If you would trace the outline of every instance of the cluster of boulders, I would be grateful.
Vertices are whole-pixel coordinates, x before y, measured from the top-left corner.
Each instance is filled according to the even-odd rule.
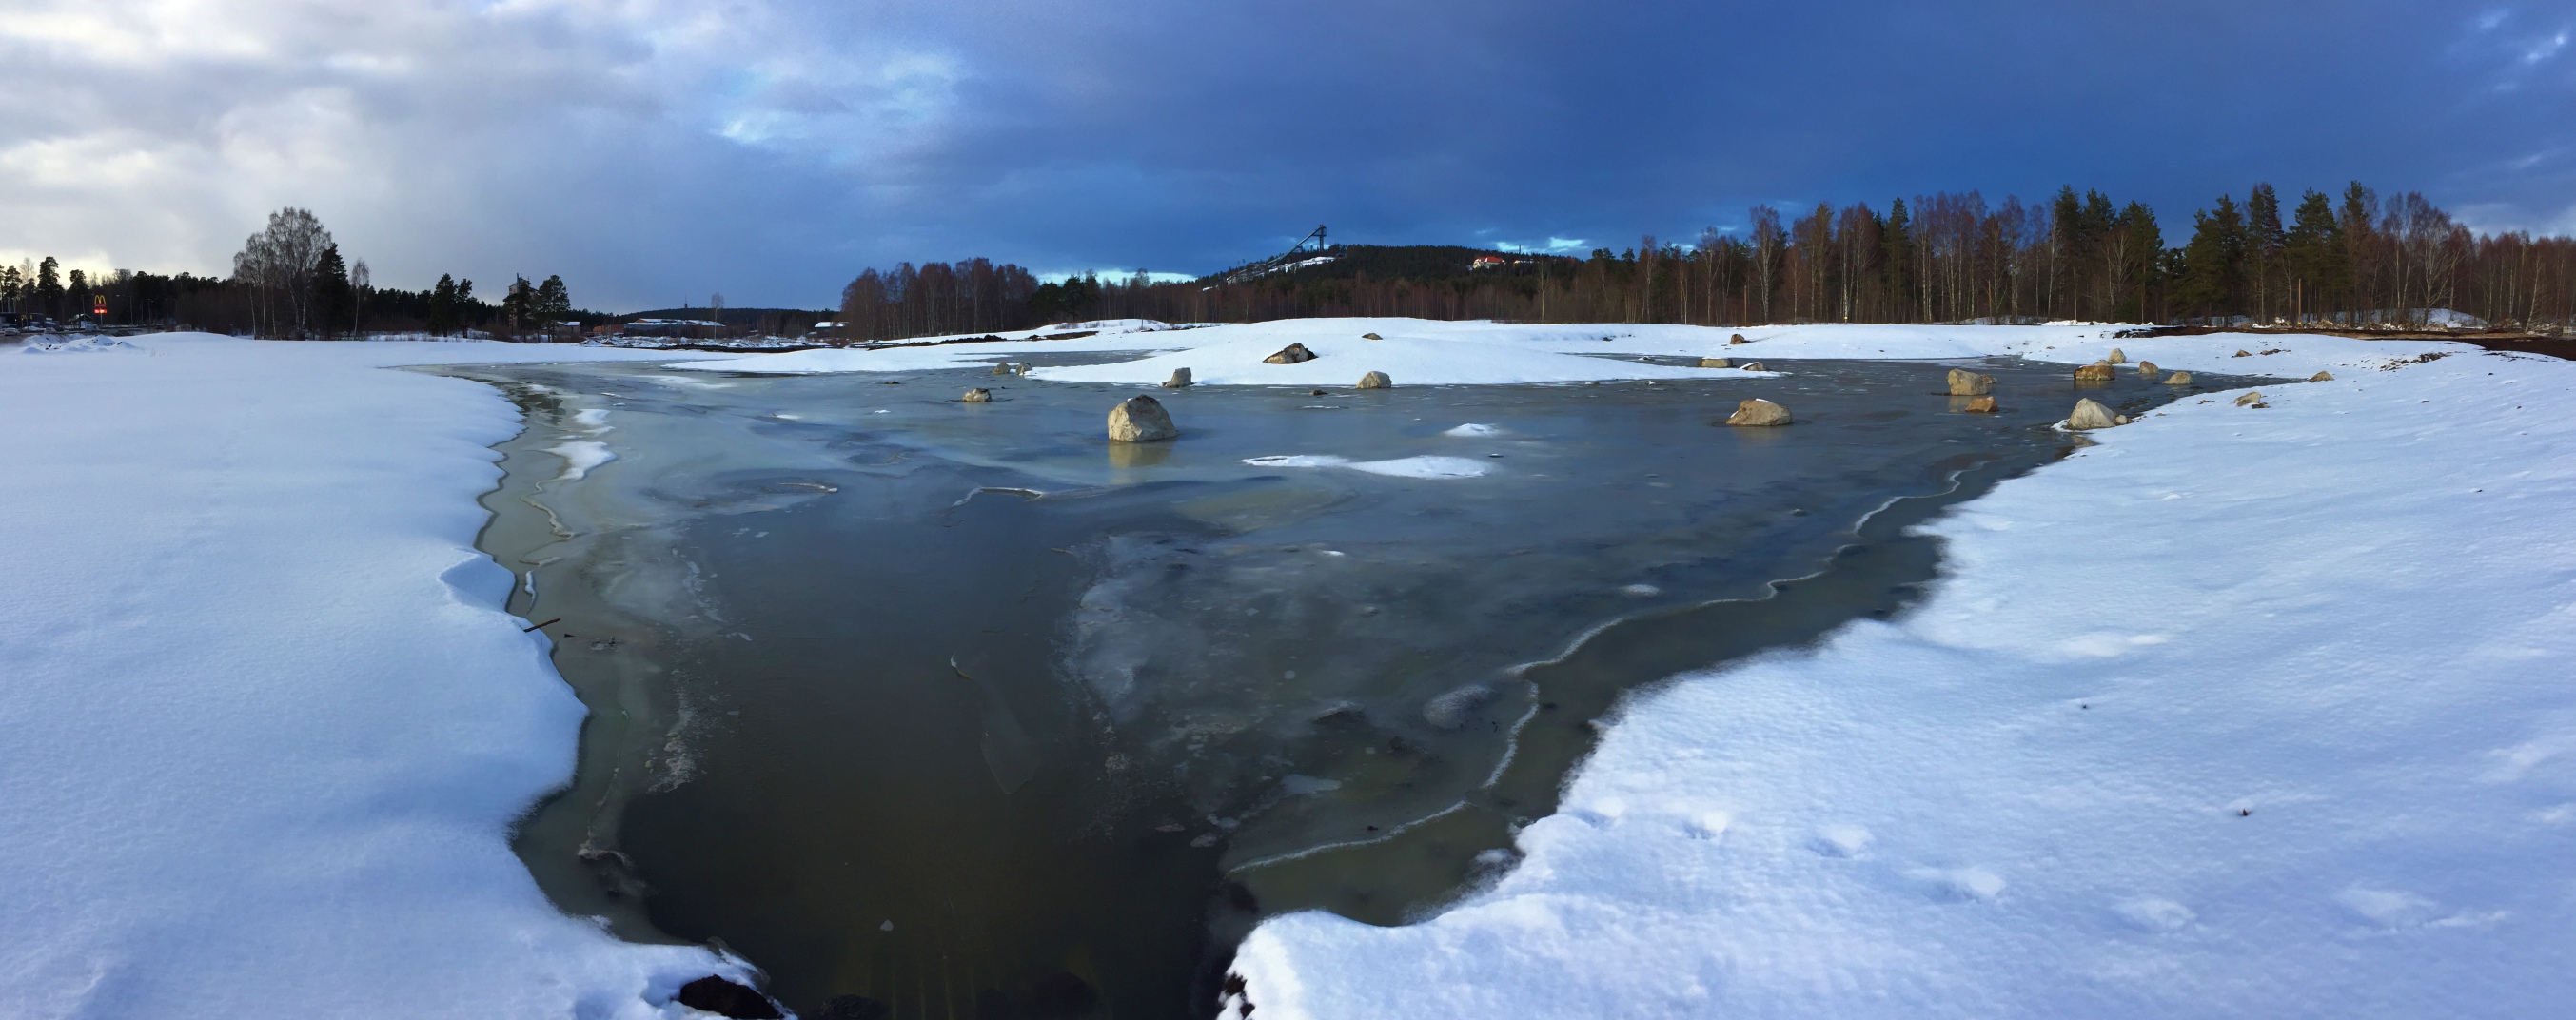
[[[1180,433],[1161,403],[1150,396],[1137,396],[1122,402],[1108,413],[1107,436],[1114,443],[1150,443],[1176,439]],[[1997,413],[2001,410],[1993,393],[1996,377],[1954,367],[1947,372],[1946,391],[1949,396],[1971,398],[1960,410],[1966,413]],[[1793,424],[1792,413],[1784,406],[1768,399],[1743,399],[1723,424],[1738,427],[1778,427]],[[2082,398],[2063,424],[2068,430],[2085,431],[2130,424],[2132,419],[2091,398]],[[2116,378],[2113,366],[2129,363],[2124,352],[2116,347],[2104,358],[2075,370],[2074,379],[2079,384],[2110,383]],[[2143,381],[2186,386],[2194,381],[2190,372],[2165,373],[2151,361],[2140,361],[2135,368]],[[1263,360],[1270,364],[1297,364],[1318,357],[1301,343],[1293,343]],[[1390,389],[1393,384],[1386,372],[1368,371],[1357,382],[1355,389]],[[1173,391],[1194,386],[1191,368],[1177,368],[1162,386]],[[988,389],[976,388],[967,390],[960,401],[985,404],[993,399]],[[2268,407],[2259,391],[2237,397],[2236,406],[2257,408]],[[1697,364],[1703,368],[1736,368],[1732,358],[1702,357]],[[1029,365],[997,364],[995,373],[1027,374]],[[2332,381],[2332,374],[2320,370],[2308,381]],[[1747,371],[1765,371],[1763,364],[1754,361],[1740,367]],[[1740,333],[1730,337],[1729,344],[1748,343]],[[1363,334],[1363,339],[1383,339],[1375,334]]]

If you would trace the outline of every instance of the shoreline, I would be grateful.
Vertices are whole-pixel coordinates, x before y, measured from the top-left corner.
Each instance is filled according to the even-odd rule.
[[[481,595],[490,563],[472,553],[481,518],[416,494],[492,490],[490,409],[497,399],[418,380],[390,383],[381,369],[437,361],[635,358],[668,361],[669,351],[506,350],[511,344],[284,345],[182,334],[135,337],[137,349],[13,358],[0,382],[25,442],[13,450],[13,470],[25,481],[3,504],[26,524],[7,539],[28,571],[18,583],[12,663],[27,678],[10,711],[23,732],[64,735],[17,742],[8,764],[18,774],[52,778],[83,812],[117,820],[115,845],[97,845],[75,832],[18,832],[7,840],[17,887],[63,894],[23,904],[44,939],[7,944],[50,1001],[114,1002],[121,1011],[244,1010],[279,994],[274,975],[252,980],[249,972],[164,939],[144,918],[206,917],[183,945],[202,946],[209,930],[244,950],[327,962],[299,970],[283,987],[318,1009],[369,1009],[390,996],[413,1005],[444,1001],[457,1015],[515,1014],[540,1001],[593,1003],[609,1016],[648,1016],[662,1011],[678,981],[732,966],[697,949],[603,944],[575,918],[527,919],[528,880],[489,874],[459,886],[460,866],[429,859],[470,859],[487,872],[495,852],[523,875],[501,832],[517,807],[484,817],[498,788],[523,779],[526,751],[492,739],[525,726],[525,642]],[[2561,362],[2516,363],[2500,354],[2414,364],[2386,376],[2366,368],[2400,359],[2384,342],[2293,339],[2281,376],[2334,367],[2342,384],[2265,386],[2273,411],[2197,407],[2102,436],[2103,445],[1999,487],[1932,526],[1973,553],[1945,574],[1931,605],[1890,624],[1857,624],[1800,663],[1955,616],[1950,593],[2048,577],[2044,590],[2088,595],[2145,616],[2199,613],[2191,643],[2265,631],[2258,614],[2213,618],[2195,607],[2207,594],[2137,604],[2134,585],[2105,587],[2028,557],[2004,538],[2040,519],[2051,536],[2092,534],[2084,561],[2094,568],[2161,576],[2154,546],[2175,557],[2225,553],[2206,565],[2235,603],[2303,591],[2371,624],[2349,638],[2379,650],[2381,664],[2415,664],[2448,679],[2444,663],[2485,660],[2480,640],[2551,651],[2563,661],[2564,639],[2529,629],[2530,611],[2496,606],[2488,590],[2544,594],[2556,566],[2576,568],[2576,554],[2481,508],[2468,494],[2420,492],[2424,477],[2498,479],[2483,492],[2518,491],[2552,511],[2571,504],[2557,474],[2503,470],[2493,453],[2521,457],[2523,467],[2548,467],[2576,446],[2554,423],[2536,420],[2521,434],[2476,416],[2566,412]],[[1494,993],[1514,988],[1524,1003],[1557,1003],[1575,1011],[1722,1002],[1744,1012],[1806,1012],[1875,1004],[1994,1006],[1993,1015],[2091,1003],[2100,1013],[2241,1009],[2295,992],[2321,1002],[2322,977],[2298,952],[2329,946],[2447,938],[2430,957],[2375,958],[2366,985],[2335,1001],[2388,1008],[2437,975],[2499,973],[2475,960],[2511,958],[2520,982],[2478,978],[2522,995],[2557,994],[2527,975],[2575,970],[2493,933],[2565,917],[2563,909],[2486,889],[2449,889],[2366,875],[2310,896],[2329,922],[2314,931],[2359,933],[2278,940],[2240,955],[2267,961],[2261,989],[2213,993],[2198,1010],[2172,1001],[2126,999],[2087,982],[2040,979],[2021,957],[2067,967],[2065,952],[2085,947],[2110,953],[2139,939],[2247,931],[2241,910],[2127,892],[2082,908],[2125,927],[2100,933],[2055,910],[2042,878],[1980,862],[1970,853],[1924,854],[1906,849],[1905,825],[1868,826],[1855,851],[1831,858],[1807,847],[1841,845],[1843,821],[1795,832],[1767,821],[1760,805],[1706,805],[1684,812],[1706,831],[1697,850],[1757,842],[1781,847],[1779,880],[1814,878],[1819,889],[1843,889],[1815,861],[1876,861],[1883,888],[1848,889],[1851,903],[1879,903],[1891,888],[1929,904],[1894,913],[1884,929],[1832,929],[1856,936],[1836,956],[1737,957],[1726,982],[1615,987],[1564,946],[1541,945],[1518,985],[1473,970],[1474,950],[1427,955],[1397,945],[1366,950],[1338,991],[1305,980],[1303,968],[1335,950],[1340,934],[1265,925],[1262,948],[1244,965],[1265,1014],[1363,1016],[1393,1005],[1404,982]],[[2516,875],[2527,848],[2551,843],[2555,738],[2537,721],[2574,708],[2551,691],[2522,692],[2502,719],[2522,727],[2514,734],[2478,719],[2476,748],[2408,729],[2388,738],[2413,755],[2450,754],[2451,772],[2493,778],[2442,791],[2503,820],[2458,816],[2453,840],[2407,844],[2418,854],[2467,854],[2498,875]],[[2038,327],[1806,328],[1767,332],[1729,353],[1786,359],[1809,357],[1969,358],[1976,352],[2076,363],[2123,344],[2172,368],[2225,370],[2225,340],[2113,339],[2099,332]],[[1659,843],[1618,843],[1622,817],[1645,821],[1686,803],[1632,785],[1619,765],[1696,717],[1664,711],[1699,695],[1710,678],[1694,676],[1630,715],[1571,786],[1565,807],[1523,835],[1553,866],[1554,854],[1667,852]],[[1734,942],[1674,933],[1697,930],[1693,913],[1650,904],[1627,909],[1618,925],[1586,914],[1601,888],[1552,894],[1573,916],[1520,897],[1536,878],[1526,866],[1499,891],[1405,930],[1402,939],[1469,937],[1506,906],[1632,945],[1635,933],[1716,953],[1674,958],[1668,946],[1639,960],[1697,982]],[[2081,517],[2038,514],[2047,506],[2088,507],[2108,495],[2125,508],[2136,496],[2100,474],[2168,465],[2237,487],[2228,498],[2251,508],[2307,497],[2275,515],[2304,561],[2270,552],[2230,515],[2108,530]],[[383,803],[418,803],[425,788],[475,805],[432,826],[444,836],[385,843],[366,871],[312,870],[301,886],[260,878],[265,860],[302,860],[319,845],[278,840],[365,839],[415,822],[381,814]],[[2339,502],[2402,509],[2435,533],[2467,521],[2478,588],[2469,573],[2357,531]],[[1949,958],[1927,958],[1882,935],[1924,915],[1970,925],[1948,939],[1955,948],[2024,929],[2053,941],[1981,959],[1986,977]],[[2030,670],[2029,630],[1920,656],[1930,677]],[[217,710],[198,702],[206,695],[250,690],[276,719],[336,718],[340,728],[282,740],[234,703]],[[1584,350],[1638,355],[1708,349],[1672,331],[1610,326],[1628,336]],[[522,686],[487,704],[432,705],[478,669]],[[349,775],[346,760],[400,762],[363,783],[317,794],[300,791],[316,777]],[[101,952],[157,961],[149,970],[83,978],[76,959]],[[1729,683],[1777,691],[1787,661],[1759,663],[1728,671]],[[2247,665],[2276,661],[2259,647],[2207,662],[2214,675],[2243,675]],[[1966,762],[1874,774],[1895,791]],[[2354,548],[2382,557],[2370,571],[2318,572]],[[1808,974],[1843,982],[1841,999],[1779,983]],[[166,815],[185,796],[232,808],[226,816]],[[2059,634],[2071,662],[2093,662],[2085,633]],[[2411,455],[2355,460],[2346,450],[2366,440]],[[2415,576],[2443,599],[2390,588],[2383,574]],[[92,404],[103,392],[138,408],[102,421]],[[2258,791],[2249,816],[2276,817],[2295,810]],[[1953,907],[2025,917],[2021,925],[1989,926]],[[2263,415],[2234,435],[2210,427],[2228,413]],[[1840,773],[1786,762],[1780,773],[1823,781]],[[1725,758],[1720,747],[1666,762],[1692,768]],[[487,998],[456,997],[453,979],[472,973]],[[1914,975],[1913,998],[1885,999],[1895,975]],[[327,414],[354,427],[315,435],[310,415]],[[79,733],[143,734],[110,747],[76,738]],[[161,621],[150,631],[102,629],[136,616]],[[385,734],[374,749],[349,751],[348,734]],[[508,666],[458,666],[459,648]],[[2466,373],[2501,358],[2502,383]],[[2245,757],[2223,749],[2200,754],[2213,768]],[[2250,457],[2292,472],[2272,479],[2252,471]],[[2038,626],[1986,611],[1986,627]],[[244,574],[244,555],[265,555],[275,566]],[[2317,736],[2312,723],[2285,721],[2281,732]],[[2440,627],[2389,615],[2408,605]],[[2268,587],[2273,572],[2316,587]],[[2189,971],[2191,958],[2139,957]],[[452,582],[422,590],[420,578],[446,574]],[[1949,708],[1949,718],[1973,718],[1975,706]],[[254,690],[233,677],[272,678]],[[65,517],[67,505],[104,509]],[[2465,343],[2411,349],[2432,355]]]

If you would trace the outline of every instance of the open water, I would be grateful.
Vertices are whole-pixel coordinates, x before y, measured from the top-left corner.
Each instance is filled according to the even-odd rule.
[[[2078,394],[2064,367],[1962,362],[1997,376],[2004,414],[1974,415],[1940,392],[1945,363],[1773,362],[1786,378],[1365,391],[1225,387],[1156,392],[1184,431],[1172,444],[1109,445],[1102,417],[1135,387],[1042,383],[982,370],[755,378],[616,364],[448,369],[499,386],[528,411],[482,545],[523,578],[511,608],[557,638],[556,664],[592,709],[575,783],[524,820],[517,846],[556,903],[633,939],[715,941],[759,965],[791,1007],[899,1017],[1206,1016],[1233,945],[1261,916],[1309,908],[1391,925],[1440,909],[1512,865],[1515,828],[1552,810],[1561,782],[1626,695],[1680,672],[1811,640],[1850,618],[1897,613],[1937,571],[1937,546],[1905,528],[2082,441],[2049,428],[2083,394],[2138,416],[2171,397],[2241,384],[2216,377],[2179,389],[2122,380]],[[1737,430],[1714,424],[1747,395],[1786,403],[1796,426]],[[993,389],[992,404],[957,402],[969,385]]]

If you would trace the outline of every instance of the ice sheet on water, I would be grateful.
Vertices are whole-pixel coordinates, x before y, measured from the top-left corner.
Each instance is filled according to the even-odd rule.
[[[1335,467],[1388,476],[1423,478],[1466,478],[1483,476],[1490,471],[1485,463],[1464,458],[1428,455],[1373,461],[1356,461],[1332,455],[1278,455],[1247,458],[1242,462],[1254,466],[1315,468]]]
[[[563,480],[573,480],[585,477],[588,472],[615,459],[615,455],[605,443],[594,441],[573,441],[549,448],[549,451],[563,457],[567,463],[564,472],[558,477]]]

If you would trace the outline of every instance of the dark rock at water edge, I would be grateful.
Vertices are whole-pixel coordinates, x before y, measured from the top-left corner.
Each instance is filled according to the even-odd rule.
[[[777,1005],[758,991],[720,976],[711,975],[688,983],[679,990],[676,1001],[693,1009],[739,1020],[783,1020],[784,1015]]]

